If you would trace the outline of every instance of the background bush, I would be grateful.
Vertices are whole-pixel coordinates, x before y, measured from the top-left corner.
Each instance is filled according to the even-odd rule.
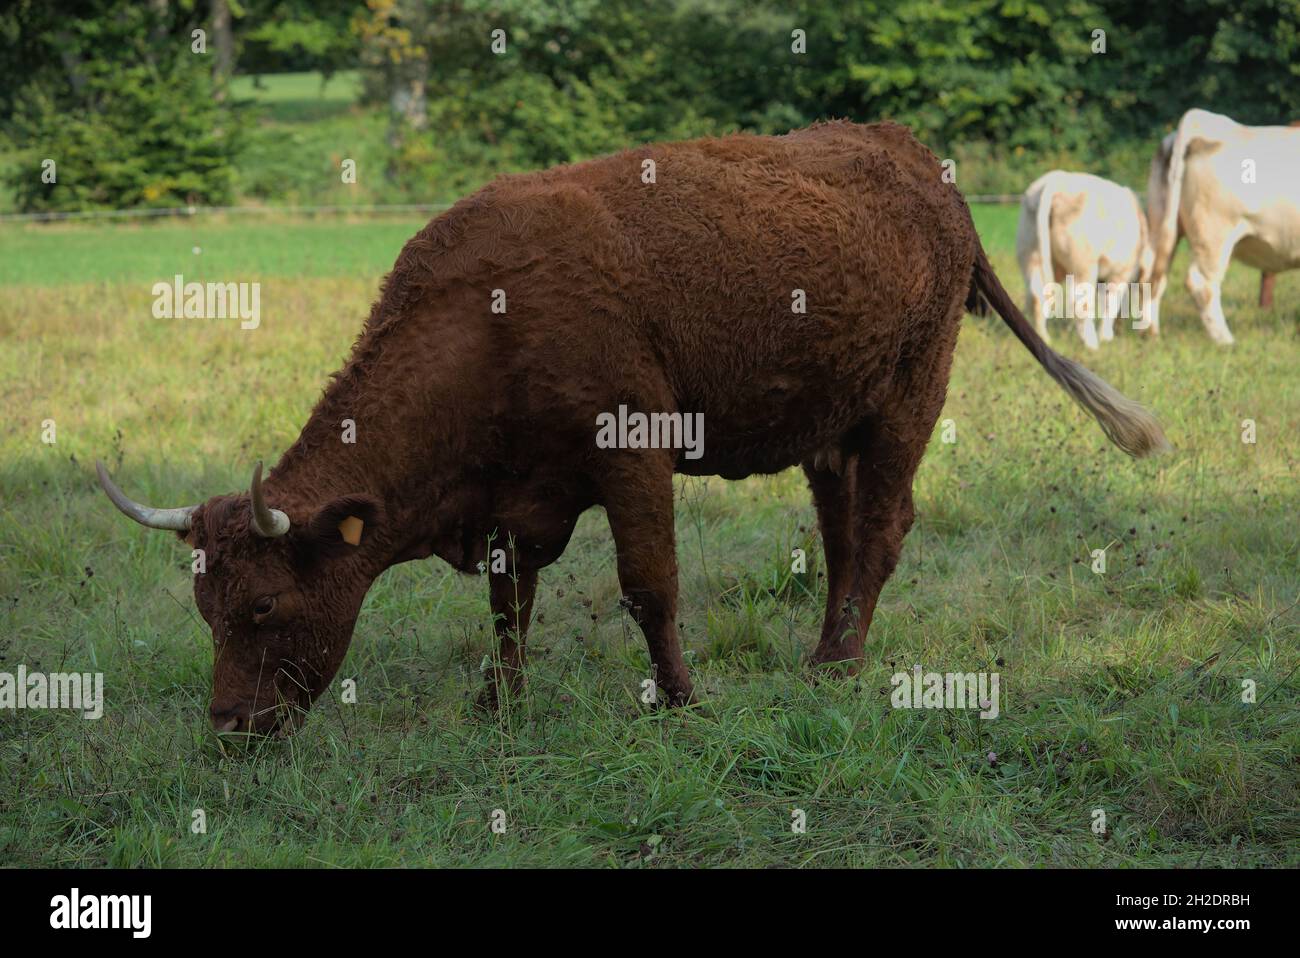
[[[778,2],[741,0],[326,0],[322,3],[212,0],[89,0],[58,10],[35,0],[19,0],[0,16],[0,107],[6,120],[0,141],[10,206],[32,210],[227,202],[233,197],[266,202],[341,201],[335,173],[341,156],[364,157],[369,176],[343,202],[447,201],[497,173],[572,161],[645,141],[745,130],[779,133],[821,118],[896,119],[910,125],[937,153],[958,159],[959,184],[971,192],[1016,192],[1053,165],[1091,170],[1142,187],[1153,143],[1191,106],[1207,107],[1252,124],[1300,118],[1300,0],[1170,0],[1152,7],[1115,0],[890,0]],[[335,111],[323,98],[276,99],[274,73],[307,70],[350,94]],[[53,188],[39,182],[39,160],[54,157],[65,174]],[[205,55],[189,49],[194,28],[208,32]],[[496,56],[489,45],[495,29],[506,31],[506,52]],[[791,52],[795,30],[805,31],[806,53]]]

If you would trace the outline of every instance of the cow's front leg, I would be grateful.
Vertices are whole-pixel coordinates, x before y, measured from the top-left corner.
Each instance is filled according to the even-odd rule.
[[[622,462],[601,483],[602,496],[617,551],[618,572],[624,605],[642,630],[647,643],[659,701],[675,706],[693,702],[693,686],[683,658],[676,626],[677,578],[674,530],[673,458],[655,451],[621,456]]]
[[[495,709],[506,691],[513,695],[522,690],[524,679],[525,639],[536,589],[538,574],[536,570],[519,570],[511,573],[489,573],[490,600],[499,647],[499,653],[488,675],[485,686],[479,698],[479,706],[489,710]]]

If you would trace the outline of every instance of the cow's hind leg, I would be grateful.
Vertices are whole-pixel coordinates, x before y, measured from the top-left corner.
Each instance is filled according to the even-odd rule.
[[[1199,242],[1192,242],[1192,260],[1187,277],[1187,286],[1197,305],[1204,326],[1213,341],[1221,345],[1231,345],[1234,340],[1226,322],[1221,300],[1222,282],[1227,272],[1233,249],[1245,232],[1245,227],[1238,227],[1225,236],[1201,237]]]
[[[1098,285],[1098,309],[1100,320],[1099,341],[1108,343],[1114,339],[1115,318],[1126,308],[1128,300],[1128,285],[1104,281]]]
[[[1160,308],[1161,301],[1168,284],[1168,275],[1162,275],[1151,280],[1149,291],[1143,297],[1141,320],[1133,325],[1133,329],[1153,338],[1159,336]]]
[[[841,646],[845,634],[856,626],[856,618],[849,595],[853,574],[854,557],[856,553],[853,514],[853,494],[856,460],[851,458],[839,471],[821,467],[811,461],[803,464],[816,507],[825,560],[828,595],[819,648],[833,649]]]
[[[1222,285],[1222,276],[1209,275],[1194,262],[1188,269],[1187,285],[1197,305],[1204,326],[1211,339],[1219,345],[1230,345],[1235,341],[1227,325],[1221,299]]]
[[[673,451],[641,450],[619,454],[617,460],[608,465],[598,484],[617,551],[618,574],[625,606],[642,630],[647,643],[659,701],[675,706],[693,701],[693,686],[683,659],[676,623],[678,581],[675,549],[673,476],[675,464]]]
[[[1100,347],[1094,321],[1097,311],[1097,290],[1098,272],[1096,263],[1081,276],[1076,276],[1076,294],[1074,309],[1077,332],[1088,349],[1096,350]]]
[[[537,571],[529,569],[502,573],[489,573],[490,600],[499,650],[498,655],[478,700],[479,706],[489,710],[495,709],[506,691],[516,695],[523,687],[524,643],[532,609],[538,577]]]
[[[851,515],[854,554],[845,597],[835,606],[827,606],[827,623],[844,609],[843,621],[836,619],[834,628],[824,628],[822,638],[812,656],[813,664],[843,663],[854,674],[863,654],[864,641],[873,617],[880,591],[896,567],[905,537],[913,522],[914,514],[911,484],[929,435],[906,442],[887,437],[882,427],[872,428],[874,434],[858,455],[855,471]]]
[[[1026,316],[1031,317],[1037,332],[1044,341],[1050,341],[1047,325],[1047,284],[1052,280],[1044,274],[1041,256],[1036,252],[1031,252],[1021,266],[1026,289],[1024,312]]]
[[[816,665],[844,664],[850,673],[856,672],[881,590],[896,567],[904,540],[914,520],[912,483],[943,405],[960,314],[956,311],[950,321],[926,347],[929,358],[910,369],[898,370],[895,393],[881,405],[882,413],[860,424],[845,437],[845,447],[853,452],[851,493],[839,486],[840,498],[831,499],[814,484],[814,496],[818,498],[819,519],[825,528],[827,518],[847,512],[850,528],[839,537],[827,541],[829,566],[833,541],[836,552],[846,546],[853,551],[842,589],[832,580],[822,637],[810,660]],[[822,498],[828,498],[829,508],[824,508]]]

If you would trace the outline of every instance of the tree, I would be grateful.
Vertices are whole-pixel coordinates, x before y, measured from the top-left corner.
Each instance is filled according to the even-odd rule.
[[[13,185],[19,209],[34,211],[230,202],[232,198],[232,164],[240,146],[240,117],[215,101],[211,57],[196,51],[192,33],[200,25],[193,5],[156,0],[144,6],[102,0],[75,4],[73,14],[26,2],[10,10],[0,28],[21,35],[25,53],[10,53],[0,69],[31,71],[24,77],[9,75],[12,118],[4,134],[14,148]],[[54,161],[54,179],[41,175],[47,159]]]

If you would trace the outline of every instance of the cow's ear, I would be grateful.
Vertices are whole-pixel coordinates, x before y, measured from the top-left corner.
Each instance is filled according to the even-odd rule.
[[[338,498],[319,509],[312,517],[309,524],[309,539],[315,548],[332,555],[347,555],[368,541],[376,532],[382,519],[383,510],[381,504],[370,495],[355,494]]]

